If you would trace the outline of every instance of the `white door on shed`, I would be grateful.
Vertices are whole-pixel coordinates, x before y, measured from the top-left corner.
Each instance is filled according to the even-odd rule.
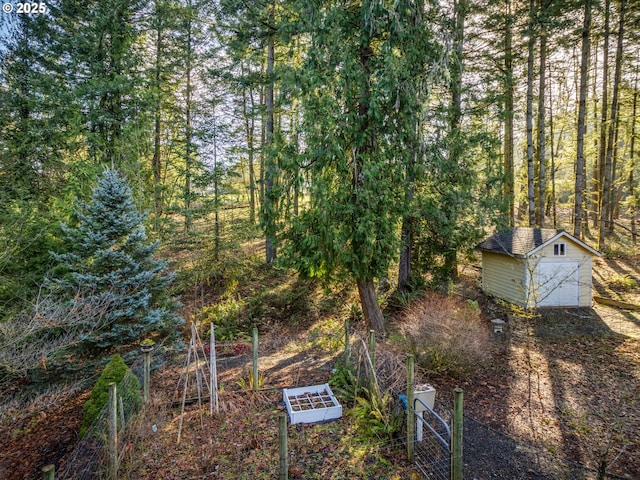
[[[579,306],[580,287],[579,282],[580,261],[566,260],[564,261],[545,261],[538,263],[538,282],[536,294],[537,306],[541,307],[548,306]]]

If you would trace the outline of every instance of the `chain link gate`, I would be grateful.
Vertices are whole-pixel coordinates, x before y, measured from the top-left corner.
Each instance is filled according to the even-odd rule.
[[[414,399],[414,415],[416,423],[414,447],[414,461],[416,466],[425,478],[435,480],[451,480],[451,432],[447,422],[426,404],[419,399]]]

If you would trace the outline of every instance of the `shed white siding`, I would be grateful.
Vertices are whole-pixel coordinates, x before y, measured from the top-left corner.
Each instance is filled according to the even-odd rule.
[[[528,257],[529,271],[533,273],[532,291],[528,302],[530,307],[536,306],[579,306],[588,307],[592,305],[592,254],[566,236],[561,238],[557,241],[546,245],[533,255]],[[556,283],[560,291],[550,295],[546,292],[548,287],[540,284],[541,278],[545,278],[545,272],[541,272],[541,266],[548,273],[553,270],[556,275]],[[564,244],[564,255],[555,255],[555,244]],[[575,301],[570,291],[576,283],[577,295]],[[565,301],[555,301],[559,298]],[[551,263],[555,267],[549,267]],[[560,267],[563,263],[565,267]]]
[[[525,267],[525,263],[524,259],[517,258],[504,255],[487,252],[483,252],[482,258],[483,288],[487,293],[506,300],[517,305],[526,306],[525,298],[527,273]]]

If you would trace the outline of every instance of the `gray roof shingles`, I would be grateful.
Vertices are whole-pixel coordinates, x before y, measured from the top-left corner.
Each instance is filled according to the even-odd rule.
[[[496,233],[476,246],[478,250],[508,255],[523,258],[531,251],[547,242],[563,230],[549,229],[538,229],[522,227],[518,227],[510,230]]]

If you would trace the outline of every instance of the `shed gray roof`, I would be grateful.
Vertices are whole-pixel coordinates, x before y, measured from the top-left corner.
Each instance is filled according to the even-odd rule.
[[[496,233],[476,246],[478,250],[523,258],[555,239],[561,237],[567,237],[590,253],[594,255],[600,256],[601,254],[581,241],[569,234],[564,230],[532,228],[524,227],[517,227],[506,231]]]

